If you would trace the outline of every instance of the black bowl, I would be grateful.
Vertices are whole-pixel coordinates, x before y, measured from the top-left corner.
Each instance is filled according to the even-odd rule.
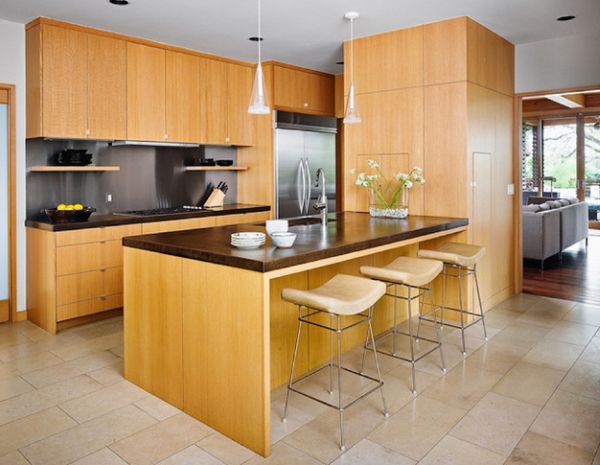
[[[96,209],[92,207],[84,207],[84,210],[65,210],[49,209],[45,209],[44,212],[48,217],[52,223],[60,223],[83,222],[87,221],[91,215]]]
[[[216,164],[219,166],[224,166],[224,167],[228,166],[232,166],[233,164],[233,160],[216,160]]]

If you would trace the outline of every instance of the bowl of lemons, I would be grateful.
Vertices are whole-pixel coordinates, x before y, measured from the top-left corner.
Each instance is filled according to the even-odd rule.
[[[96,209],[92,207],[85,206],[79,203],[73,204],[61,203],[54,208],[46,209],[44,211],[52,223],[84,222],[88,220],[91,215]]]

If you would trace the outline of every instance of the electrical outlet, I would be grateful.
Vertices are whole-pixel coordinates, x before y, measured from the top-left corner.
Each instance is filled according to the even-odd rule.
[[[513,184],[508,184],[507,187],[507,195],[511,196],[515,194],[515,185]]]
[[[106,203],[111,203],[112,201],[112,194],[110,193],[106,193]]]

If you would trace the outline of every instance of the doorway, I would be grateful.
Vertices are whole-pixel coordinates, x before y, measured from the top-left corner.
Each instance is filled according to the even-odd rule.
[[[15,138],[14,88],[15,86],[0,84],[0,323],[10,320],[12,315],[16,313],[15,252],[16,248],[15,219]]]
[[[600,121],[600,88],[587,88],[517,96],[518,113],[515,122],[520,131],[516,139],[519,143],[518,152],[521,181],[520,233],[522,244],[523,288],[525,292],[600,305],[600,288],[595,284],[600,253]]]

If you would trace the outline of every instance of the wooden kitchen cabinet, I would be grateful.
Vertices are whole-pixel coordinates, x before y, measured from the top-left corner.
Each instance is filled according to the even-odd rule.
[[[109,140],[116,139],[125,139],[127,135],[127,110],[126,106],[127,100],[127,46],[126,41],[93,34],[88,34],[88,49],[87,58],[88,80],[88,138]]]
[[[127,136],[128,140],[153,141],[163,141],[167,140],[166,127],[166,51],[160,48],[129,42],[127,46]]]
[[[115,39],[60,26],[45,24],[37,24],[26,31],[27,66],[27,137],[50,137],[80,139],[125,139],[126,112],[126,43],[122,40]]]
[[[274,106],[282,110],[323,115],[334,116],[335,112],[335,76],[309,71],[274,65]]]
[[[199,101],[200,99],[199,58],[189,54],[167,51],[166,56],[166,139],[170,141],[188,143],[200,142],[202,137],[200,120],[201,116]]]
[[[201,105],[201,118],[205,143],[215,145],[228,145],[249,146],[254,145],[254,119],[247,111],[251,95],[253,80],[253,71],[252,67],[208,59],[200,59]]]

